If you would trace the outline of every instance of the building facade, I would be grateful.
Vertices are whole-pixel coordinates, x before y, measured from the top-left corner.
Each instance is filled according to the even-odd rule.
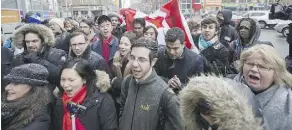
[[[222,0],[204,0],[203,3],[203,9],[206,11],[217,11],[222,9]]]
[[[41,14],[43,20],[51,17],[59,17],[59,5],[57,1],[58,0],[1,0],[1,8],[4,9],[12,9],[19,10],[20,12],[21,17],[25,17],[23,16],[28,12],[37,12]]]
[[[81,18],[88,17],[92,17],[104,14],[107,14],[113,11],[116,12],[118,11],[119,7],[119,6],[115,0],[60,0],[61,6],[62,4],[62,8],[61,12],[63,12],[63,17],[76,17]]]

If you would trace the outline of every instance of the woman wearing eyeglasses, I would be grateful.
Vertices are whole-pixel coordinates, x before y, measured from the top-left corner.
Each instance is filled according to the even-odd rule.
[[[279,53],[271,46],[261,44],[263,45],[256,45],[242,52],[239,62],[239,69],[240,73],[235,77],[235,80],[242,82],[249,86],[250,89],[256,94],[256,98],[260,104],[260,106],[263,112],[263,115],[269,125],[271,130],[288,130],[292,129],[292,75],[287,71],[285,61],[281,58]]]

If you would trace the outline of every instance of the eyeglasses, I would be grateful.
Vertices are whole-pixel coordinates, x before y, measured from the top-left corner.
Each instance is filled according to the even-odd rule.
[[[107,24],[105,25],[101,25],[98,27],[102,28],[106,28],[104,27],[108,28],[112,26],[111,24]]]
[[[78,46],[79,47],[85,45],[87,43],[79,43],[75,44],[71,44],[71,47],[76,48]]]
[[[243,63],[247,66],[245,67],[252,68],[255,66],[256,66],[258,70],[262,72],[265,71],[269,71],[273,68],[270,68],[260,64],[257,64],[249,62],[247,62]]]
[[[133,61],[137,60],[138,63],[145,63],[149,61],[149,59],[142,57],[137,57],[136,59],[136,57],[132,55],[128,55],[130,56],[128,57],[129,61]]]

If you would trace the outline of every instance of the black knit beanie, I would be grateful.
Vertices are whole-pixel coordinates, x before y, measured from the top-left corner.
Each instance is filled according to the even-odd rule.
[[[32,63],[30,64],[26,64],[15,67],[14,67],[8,75],[4,76],[4,80],[8,81],[8,83],[15,83],[28,84],[34,86],[43,86],[48,84],[47,78],[48,78],[49,73],[47,69],[43,66],[39,64],[36,64]]]

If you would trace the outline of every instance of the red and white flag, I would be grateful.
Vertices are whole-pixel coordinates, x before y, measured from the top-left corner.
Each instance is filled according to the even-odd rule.
[[[193,50],[194,52],[199,53],[199,52],[195,45],[194,45],[192,37],[186,21],[180,11],[179,4],[178,0],[172,0],[170,1],[164,5],[158,10],[148,16],[145,14],[139,11],[137,11],[133,9],[128,8],[126,9],[121,9],[120,14],[124,16],[126,20],[125,21],[127,25],[127,31],[132,30],[131,23],[132,23],[134,18],[145,18],[146,22],[146,25],[152,25],[156,27],[158,31],[158,37],[157,39],[159,44],[165,44],[165,35],[168,29],[172,27],[178,27],[182,29],[184,31],[185,35],[186,47]]]

